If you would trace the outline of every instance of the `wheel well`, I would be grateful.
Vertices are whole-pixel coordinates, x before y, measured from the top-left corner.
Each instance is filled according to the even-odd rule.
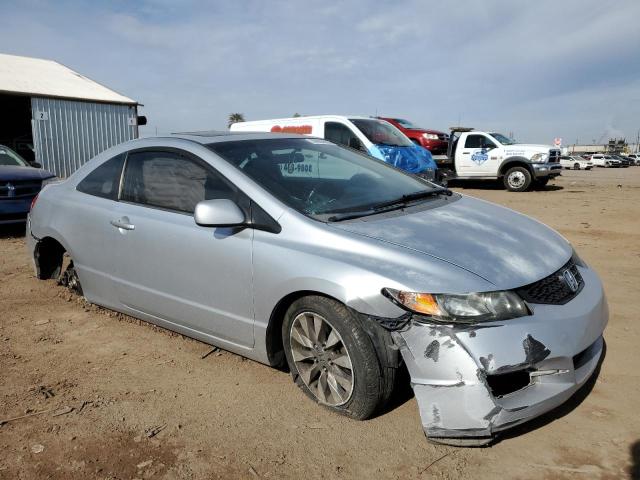
[[[281,299],[274,308],[270,316],[266,332],[266,345],[267,353],[270,365],[281,368],[286,366],[281,330],[286,312],[293,302],[305,296],[323,296],[338,301],[340,301],[330,296],[317,291],[305,290],[290,293]]]
[[[513,160],[515,161],[510,161],[501,166],[499,172],[500,175],[505,175],[505,174],[510,168],[518,166],[522,167],[526,169],[533,175],[533,173],[530,167],[527,162],[520,160]]]
[[[34,257],[36,268],[37,278],[42,279],[47,279],[56,278],[60,275],[63,262],[63,256],[66,250],[58,241],[51,237],[45,237],[37,242],[34,251]]]

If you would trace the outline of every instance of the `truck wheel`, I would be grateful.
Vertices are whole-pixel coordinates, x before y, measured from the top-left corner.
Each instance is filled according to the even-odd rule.
[[[524,167],[516,166],[509,169],[506,173],[503,180],[505,188],[510,191],[517,192],[521,192],[525,191],[530,187],[532,180],[531,173]]]
[[[337,413],[361,420],[368,418],[384,403],[385,397],[386,374],[381,366],[371,339],[360,323],[345,306],[332,299],[319,296],[308,296],[295,301],[286,312],[282,330],[283,344],[288,365],[295,383],[314,401]]]

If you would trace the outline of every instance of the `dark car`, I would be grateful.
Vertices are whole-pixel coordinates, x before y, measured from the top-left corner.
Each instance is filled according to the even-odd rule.
[[[15,152],[6,146],[0,145],[0,224],[18,223],[25,221],[33,199],[40,191],[44,183],[56,178],[54,174],[41,168],[38,163],[30,164]]]
[[[630,160],[625,157],[618,155],[611,155],[613,158],[621,162],[621,167],[626,168],[632,165],[633,164]]]
[[[625,155],[621,155],[620,157],[628,161],[630,166],[640,165],[640,159],[637,159],[633,157]]]

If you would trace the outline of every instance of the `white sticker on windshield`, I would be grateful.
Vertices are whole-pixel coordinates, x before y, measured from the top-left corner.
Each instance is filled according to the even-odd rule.
[[[321,139],[307,139],[307,143],[308,142],[315,144],[331,144],[331,142]]]

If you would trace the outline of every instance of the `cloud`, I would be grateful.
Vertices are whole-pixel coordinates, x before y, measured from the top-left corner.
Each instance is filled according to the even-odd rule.
[[[135,3],[120,0],[107,4],[69,0],[55,3],[41,0],[3,7],[2,52],[56,59],[94,79],[144,103],[149,122],[146,133],[201,129],[225,128],[227,114],[240,111],[249,119],[281,117],[298,112],[307,114],[338,113],[401,115],[427,127],[443,129],[460,122],[480,128],[514,131],[523,141],[548,142],[558,135],[566,139],[618,135],[635,136],[639,109],[640,31],[636,26],[640,4],[632,0],[617,1],[614,8],[598,0],[515,2],[444,2],[412,0],[299,3],[281,0],[230,2],[147,0]]]

